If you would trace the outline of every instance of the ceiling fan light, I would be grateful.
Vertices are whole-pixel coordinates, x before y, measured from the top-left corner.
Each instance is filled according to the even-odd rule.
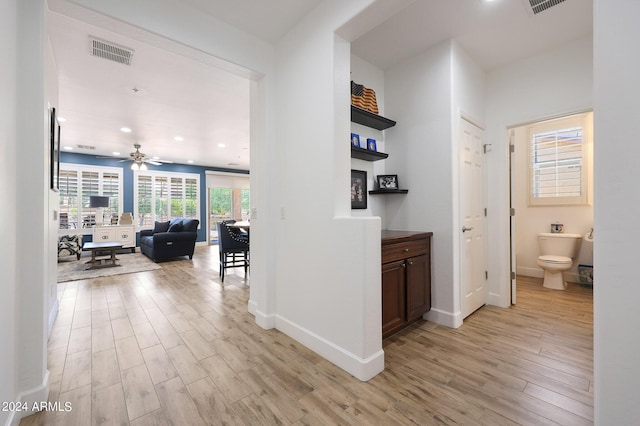
[[[140,168],[137,162],[133,162],[131,166],[131,170],[136,171],[140,169]]]
[[[145,171],[148,169],[145,163],[142,163],[139,168],[140,170]]]

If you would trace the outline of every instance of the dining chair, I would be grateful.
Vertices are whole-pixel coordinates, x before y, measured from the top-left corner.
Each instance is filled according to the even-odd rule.
[[[218,221],[216,224],[218,235],[219,257],[219,275],[224,284],[225,270],[231,268],[244,267],[245,279],[250,265],[250,255],[248,234],[245,236],[232,231],[228,225]]]

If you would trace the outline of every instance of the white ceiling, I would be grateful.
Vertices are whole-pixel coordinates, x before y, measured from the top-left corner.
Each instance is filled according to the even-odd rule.
[[[56,13],[50,13],[48,29],[59,74],[59,113],[67,120],[63,125],[63,145],[74,147],[74,152],[110,156],[114,150],[125,156],[133,150],[133,143],[141,143],[143,152],[150,156],[185,164],[190,160],[199,165],[249,170],[249,81],[209,65],[127,37],[122,33],[111,32]],[[417,0],[352,43],[352,53],[384,70],[444,40],[455,38],[485,70],[489,70],[592,33],[592,2],[588,0],[568,0],[534,17],[525,10],[525,0],[496,0],[488,4],[481,0]],[[322,0],[180,0],[181,5],[192,7],[273,44]],[[127,66],[89,55],[89,34],[135,50],[132,65]],[[120,127],[132,128],[131,134],[121,133]],[[96,150],[80,149],[78,145],[94,146]],[[184,142],[175,141],[174,136],[183,136]],[[122,28],[121,23],[115,24],[107,28]],[[392,4],[394,0],[380,0]]]
[[[489,2],[484,0],[418,0],[352,43],[352,52],[363,59],[383,69],[387,68],[423,51],[434,45],[449,39],[456,39],[479,65],[488,71],[576,39],[592,34],[593,12],[593,2],[589,0],[567,0],[534,16],[526,6],[530,0],[494,0]]]

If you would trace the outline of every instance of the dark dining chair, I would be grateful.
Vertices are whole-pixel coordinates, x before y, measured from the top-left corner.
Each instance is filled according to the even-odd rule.
[[[219,267],[219,274],[223,283],[224,283],[225,270],[231,268],[244,267],[245,279],[250,265],[249,259],[250,259],[249,241],[248,234],[242,235],[233,231],[227,224],[217,222],[216,224],[218,235],[219,257],[220,266]]]

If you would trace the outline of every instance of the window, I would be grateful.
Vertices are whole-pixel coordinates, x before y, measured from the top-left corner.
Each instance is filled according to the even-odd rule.
[[[137,171],[135,175],[134,216],[139,220],[138,224],[142,228],[153,228],[155,221],[168,221],[174,218],[189,218],[200,219],[199,212],[199,187],[200,175],[194,174],[148,171]]]
[[[89,196],[109,196],[109,206],[102,209],[105,223],[112,214],[121,214],[123,188],[122,169],[118,168],[94,166],[86,166],[61,162],[59,179],[60,183],[59,194],[59,205],[60,227],[65,229],[72,228],[87,228],[94,224],[97,209],[89,207]]]
[[[529,205],[535,206],[550,205],[584,205],[588,203],[588,190],[587,171],[589,167],[589,142],[591,133],[590,114],[582,114],[565,118],[538,123],[529,128],[530,153]]]

